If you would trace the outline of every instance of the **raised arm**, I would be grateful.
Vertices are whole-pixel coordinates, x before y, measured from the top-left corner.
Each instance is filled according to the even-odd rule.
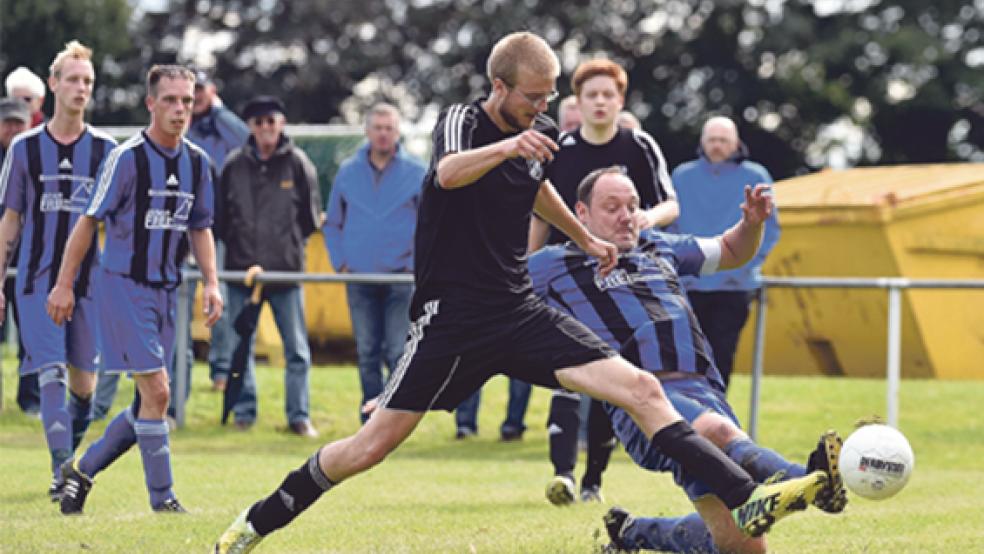
[[[717,238],[721,244],[721,258],[718,269],[730,269],[742,266],[752,259],[758,250],[762,238],[764,221],[772,214],[771,187],[767,184],[758,184],[753,188],[747,185],[744,190],[745,200],[741,207],[743,215],[740,221]]]
[[[82,215],[76,223],[65,245],[65,250],[55,285],[48,296],[47,305],[47,312],[57,326],[71,320],[75,305],[74,284],[82,261],[91,246],[99,221],[94,217],[87,215]]]

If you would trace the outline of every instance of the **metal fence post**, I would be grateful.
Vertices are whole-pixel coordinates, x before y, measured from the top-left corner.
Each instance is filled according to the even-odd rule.
[[[901,356],[901,317],[902,285],[893,281],[889,284],[887,355],[887,422],[893,427],[898,428],[900,376],[901,372],[900,364]]]
[[[188,338],[190,321],[189,298],[190,292],[189,279],[184,278],[178,288],[175,329],[174,381],[171,393],[174,403],[176,424],[178,428],[183,428],[185,421],[185,408],[186,398],[185,391],[190,378],[190,369],[187,358]]]
[[[764,370],[765,326],[767,296],[765,284],[757,291],[757,302],[753,357],[751,390],[749,422],[748,426],[749,436],[753,441],[757,441],[758,435],[758,425],[761,389],[761,382]]]

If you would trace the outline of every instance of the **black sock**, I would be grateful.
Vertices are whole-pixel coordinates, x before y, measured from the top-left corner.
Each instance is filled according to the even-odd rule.
[[[248,512],[247,519],[262,537],[285,526],[311,505],[325,492],[336,484],[326,477],[318,465],[318,454],[317,452],[299,468],[290,472],[278,488],[269,496],[255,503]]]
[[[609,418],[601,402],[597,400],[591,400],[588,423],[587,458],[587,467],[581,481],[582,490],[595,487],[600,488],[603,473],[607,468],[611,455],[617,443]]]
[[[671,424],[656,432],[652,439],[652,446],[679,463],[685,471],[706,484],[717,497],[722,500],[729,509],[734,509],[746,501],[757,486],[749,474],[709,441],[695,433],[692,427],[686,421],[682,420]]]
[[[580,401],[576,394],[566,392],[559,394],[555,392],[551,400],[548,422],[549,452],[555,475],[572,474],[576,464],[577,454],[578,428],[580,424],[579,409]]]

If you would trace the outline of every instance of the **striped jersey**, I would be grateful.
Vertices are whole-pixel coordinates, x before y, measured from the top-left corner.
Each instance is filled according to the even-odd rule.
[[[89,202],[100,163],[116,144],[115,140],[103,132],[87,125],[81,135],[71,144],[60,144],[49,132],[46,124],[27,131],[14,140],[0,171],[0,196],[6,209],[13,209],[24,216],[24,226],[17,266],[20,270],[17,277],[18,286],[27,294],[33,293],[39,278],[47,276],[45,294],[53,287],[59,270],[67,239],[75,223]],[[77,294],[87,296],[91,268],[97,262],[98,246],[95,241],[86,254],[76,285]]]
[[[153,285],[177,285],[181,280],[179,266],[188,252],[187,230],[208,228],[213,224],[213,194],[209,159],[202,149],[184,138],[176,150],[164,148],[154,142],[143,131],[118,146],[108,155],[98,177],[96,187],[85,214],[106,222],[106,241],[101,263],[107,270],[124,275],[138,282]]]
[[[619,255],[618,266],[605,279],[597,276],[598,262],[572,243],[549,246],[533,254],[528,261],[535,293],[550,305],[575,317],[632,363],[649,371],[672,371],[704,375],[712,385],[724,391],[723,381],[714,363],[710,345],[699,325],[680,282],[679,275],[698,275],[716,271],[720,258],[720,247],[717,240],[648,230],[643,232],[638,247]]]
[[[551,164],[546,168],[546,176],[572,212],[577,200],[577,188],[580,183],[591,171],[615,165],[622,167],[635,186],[639,196],[641,209],[649,209],[663,202],[677,198],[662,151],[652,136],[643,131],[619,128],[613,138],[605,144],[592,144],[582,138],[580,128],[561,134],[557,141],[560,148]],[[559,244],[567,241],[568,237],[555,227],[551,227],[547,244]]]

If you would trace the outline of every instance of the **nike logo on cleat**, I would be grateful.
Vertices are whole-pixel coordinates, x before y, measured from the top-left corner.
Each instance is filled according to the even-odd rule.
[[[738,523],[740,527],[746,526],[748,522],[753,520],[761,516],[772,513],[776,508],[778,504],[780,494],[778,492],[769,496],[755,500],[744,505],[738,509]]]

